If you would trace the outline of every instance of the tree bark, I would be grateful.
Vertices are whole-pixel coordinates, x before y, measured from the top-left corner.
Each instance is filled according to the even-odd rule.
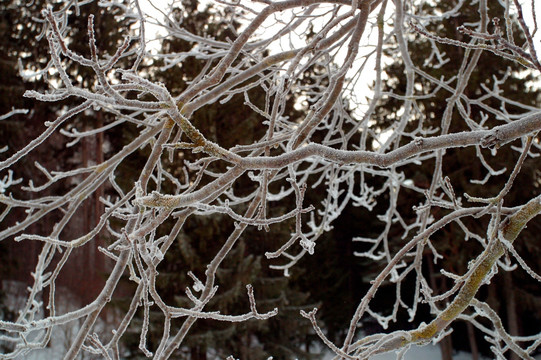
[[[518,319],[516,311],[516,299],[514,289],[513,281],[511,273],[506,271],[503,276],[505,293],[506,308],[508,328],[509,334],[512,336],[518,336],[520,332],[519,329]],[[511,351],[510,360],[520,360],[520,357],[515,353]]]
[[[475,336],[475,330],[473,326],[470,322],[466,323],[467,328],[470,347],[470,349],[472,356],[472,360],[478,360],[479,358],[479,353],[477,343]]]
[[[429,277],[431,288],[435,290],[438,293],[442,293],[446,291],[445,279],[440,280],[440,285],[437,284],[434,265],[432,256],[429,254],[425,256],[426,260],[429,270]],[[440,349],[441,353],[441,360],[452,360],[453,349],[451,336],[447,336],[439,342]]]

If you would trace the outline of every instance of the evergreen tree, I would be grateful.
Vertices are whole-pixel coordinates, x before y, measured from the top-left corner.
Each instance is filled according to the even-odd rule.
[[[40,102],[22,96],[26,90],[45,91],[50,87],[47,70],[49,44],[42,32],[47,23],[34,20],[43,18],[41,11],[49,5],[54,12],[65,5],[61,2],[38,0],[29,2],[16,0],[1,0],[0,5],[0,27],[3,35],[0,40],[0,69],[2,76],[0,87],[0,115],[10,112],[12,108],[29,110],[27,114],[18,114],[0,122],[0,135],[8,149],[0,155],[2,160],[20,150],[45,131],[46,125],[68,109],[78,106],[81,102],[71,98],[55,103]],[[106,142],[114,148],[124,146],[120,142],[107,140],[102,133],[87,137],[70,147],[66,145],[74,139],[56,132],[45,140],[44,146],[36,148],[14,165],[14,177],[22,179],[25,184],[31,178],[36,187],[49,180],[35,165],[35,161],[48,171],[65,170],[89,166],[103,162],[104,156],[103,149]],[[105,8],[95,2],[77,7],[80,13],[69,13],[69,26],[65,31],[66,42],[71,50],[88,57],[90,52],[88,46],[88,14],[95,14],[94,29],[101,53],[114,54],[132,24],[129,20],[118,20],[115,16],[119,14],[119,8]],[[68,287],[84,301],[91,301],[100,287],[105,267],[103,256],[97,251],[97,245],[104,245],[101,237],[93,245],[81,249],[67,265],[76,269],[61,276],[60,283]],[[23,256],[17,256],[18,247],[14,247],[12,242],[2,242],[0,246],[9,254],[6,262],[2,262],[1,271],[12,272],[10,277],[25,282],[31,281],[30,274],[33,270],[43,244],[30,240]],[[106,190],[101,188],[86,200],[74,220],[61,235],[67,238],[73,238],[92,229],[99,220],[103,206],[99,200]],[[65,134],[75,130],[82,132],[91,126],[97,128],[109,122],[113,117],[90,108],[83,114],[70,120],[64,128]],[[98,83],[94,70],[82,66],[76,62],[62,59],[74,85],[79,83],[90,88]],[[57,213],[49,213],[38,223],[31,225],[35,234],[48,235],[61,215]],[[56,195],[67,191],[75,184],[59,181],[39,195]],[[26,214],[14,208],[2,225],[7,226],[25,218]],[[32,192],[19,189],[11,193],[15,198],[23,200],[31,196]],[[70,274],[78,273],[89,268],[87,283],[76,280]]]
[[[0,84],[0,115],[6,114],[15,109],[28,111],[27,114],[19,113],[0,121],[0,137],[2,141],[0,159],[3,160],[26,145],[29,140],[38,136],[44,129],[44,122],[53,119],[55,110],[47,104],[34,102],[24,98],[23,93],[27,90],[37,90],[46,88],[46,83],[42,77],[33,81],[25,81],[21,78],[19,70],[36,71],[35,67],[26,69],[25,65],[30,59],[40,66],[46,66],[47,43],[45,39],[39,40],[37,38],[41,31],[41,26],[30,19],[34,16],[38,16],[45,1],[35,1],[31,3],[24,3],[14,0],[1,0],[0,6],[0,71],[2,80]],[[0,253],[2,257],[0,264],[0,279],[14,279],[16,274],[21,274],[19,280],[30,281],[30,272],[34,264],[25,264],[20,257],[16,256],[16,250],[11,243],[4,241],[0,243]],[[13,178],[22,179],[29,179],[35,168],[33,162],[37,159],[36,152],[34,156],[21,159],[13,174]],[[58,146],[50,146],[48,150],[39,156],[41,164],[45,166],[53,164],[56,156],[61,150]],[[15,315],[5,306],[5,297],[0,299],[1,304],[0,318],[6,320]],[[23,218],[24,214],[14,208],[4,220],[14,222]],[[30,243],[25,253],[36,259],[40,247]],[[5,294],[9,293],[9,286],[8,282],[0,281],[0,288]],[[11,194],[21,199],[22,193],[8,187],[6,194]],[[42,231],[49,226],[42,223],[34,227]],[[48,144],[53,145],[53,139],[48,139]],[[7,173],[3,172],[0,177],[5,177]],[[20,63],[24,69],[18,68]]]
[[[528,333],[539,332],[540,315],[538,305],[541,300],[541,293],[527,274],[516,271],[499,275],[480,294],[499,314],[506,314],[506,328],[520,332],[520,325],[528,329]],[[501,151],[492,157],[488,150],[483,150],[484,158],[492,169],[508,169],[502,176],[492,178],[481,186],[472,181],[483,180],[488,170],[478,161],[471,161],[477,157],[475,147],[464,148],[447,150],[443,164],[443,177],[448,176],[456,194],[464,200],[464,193],[473,196],[487,198],[497,195],[505,182],[501,180],[506,178],[515,165],[520,153],[515,151]],[[496,80],[499,90],[508,98],[530,106],[539,106],[541,92],[531,85],[533,77],[518,64],[501,58],[494,62],[494,53],[483,52],[463,94],[471,99],[479,98],[495,85]],[[467,247],[463,246],[464,233],[458,224],[454,223],[431,240],[437,250],[444,258],[438,265],[456,274],[465,273],[469,262],[483,248],[474,246],[475,240],[471,240]],[[418,76],[415,86],[418,95],[436,93],[427,99],[419,98],[415,103],[418,111],[414,113],[407,126],[409,130],[420,128],[426,131],[442,128],[441,120],[448,103],[449,93],[445,90],[436,88],[434,83]],[[460,64],[456,59],[463,59],[466,51],[463,47],[437,43],[438,50],[448,60],[438,67],[425,65],[426,56],[431,53],[433,44],[424,35],[414,34],[409,40],[408,45],[413,63],[434,77],[446,81],[459,72]],[[525,203],[539,192],[539,171],[534,158],[528,158],[505,200],[505,206],[514,206]],[[478,21],[477,3],[466,2],[458,15],[426,25],[427,31],[440,37],[467,42],[469,38],[457,29],[461,25],[471,24]],[[521,234],[522,241],[515,245],[517,250],[537,272],[541,267],[539,260],[541,248],[536,245],[535,236],[541,229],[540,222],[535,222]],[[390,52],[386,55],[393,57],[393,62],[384,67],[387,77],[384,90],[398,94],[404,94],[406,90],[403,61]],[[402,168],[407,178],[411,179],[414,185],[423,189],[429,189],[435,162],[429,161],[419,165]],[[403,101],[389,95],[377,110],[378,124],[389,124],[398,120]],[[476,342],[469,327],[468,331],[453,331],[453,346],[475,352]],[[469,109],[471,119],[479,124],[487,116],[483,126],[490,128],[499,125],[494,114],[487,114],[482,106],[472,105]],[[435,272],[431,257],[424,261],[434,286],[443,293],[452,285],[450,280]],[[423,194],[405,189],[407,195],[400,197],[401,201],[398,205],[401,209],[411,209],[425,201]],[[450,124],[449,133],[470,130],[456,106]],[[434,8],[443,13],[457,6],[457,1],[424,4],[428,14]],[[480,219],[467,219],[464,224],[482,236],[487,226],[487,221]],[[500,107],[499,99],[488,97],[481,102],[495,109]],[[512,299],[509,289],[512,284],[520,284],[520,295]],[[498,12],[495,7],[491,7],[490,19],[504,17],[503,8]],[[509,114],[518,113],[518,109],[508,104],[504,107]],[[464,324],[453,324],[453,328],[459,329]],[[522,43],[523,39],[516,38],[516,44]],[[485,81],[490,78],[494,79],[491,84]],[[410,215],[413,220],[415,215],[412,209]],[[419,316],[416,321],[427,321]],[[396,239],[395,244],[401,244],[400,239]],[[403,139],[404,144],[411,139]],[[515,36],[521,33],[515,30]]]
[[[254,228],[247,230],[221,266],[217,274],[220,290],[204,309],[234,315],[244,313],[250,307],[245,286],[252,283],[259,311],[264,312],[279,308],[278,315],[266,321],[252,320],[240,323],[221,322],[199,319],[190,330],[185,342],[187,346],[178,350],[175,356],[194,360],[207,358],[207,354],[221,358],[231,355],[244,359],[259,359],[271,356],[286,359],[292,358],[307,359],[315,356],[309,354],[309,347],[313,337],[310,324],[298,312],[311,306],[299,307],[305,304],[309,294],[296,289],[293,282],[283,277],[283,272],[269,269],[272,262],[262,257],[265,252],[275,250],[289,234],[292,224],[288,223],[271,225],[273,236],[261,229]],[[190,308],[194,305],[185,294],[186,288],[194,281],[187,275],[190,270],[199,278],[203,280],[206,266],[213,258],[234,228],[233,220],[226,215],[214,214],[210,216],[191,216],[186,222],[178,238],[177,246],[170,248],[158,269],[160,276],[156,285],[164,301],[171,305]],[[194,113],[189,120],[209,139],[227,149],[240,144],[248,144],[264,136],[268,127],[262,123],[266,120],[249,109],[242,94],[237,94],[225,104],[216,103]],[[166,56],[164,62],[148,65],[148,71],[152,77],[164,83],[173,96],[179,94],[202,70],[205,63],[194,57],[186,57],[181,63],[174,63],[175,59],[190,51],[194,44],[185,40],[172,38],[162,42],[162,51]],[[233,28],[238,28],[240,24],[226,22],[227,14],[208,6],[203,10],[198,9],[199,1],[183,1],[183,7],[175,12],[185,29],[196,35],[210,37],[220,41],[233,40],[235,36]],[[181,182],[189,181],[181,170],[180,162],[195,162],[198,158],[191,152],[179,152],[169,163],[169,171],[177,176]],[[265,102],[265,92],[260,88],[253,88],[247,92],[251,103],[263,109]],[[247,177],[236,183],[234,191],[238,196],[252,191],[256,185]],[[149,340],[159,342],[162,330],[151,325]],[[276,216],[292,209],[270,208],[267,216]],[[286,115],[296,117],[292,98],[287,104]],[[224,171],[213,164],[209,164],[208,171]],[[137,353],[138,338],[134,338],[132,352]],[[157,324],[163,324],[159,314],[153,314],[157,320]],[[278,189],[282,180],[269,185]]]

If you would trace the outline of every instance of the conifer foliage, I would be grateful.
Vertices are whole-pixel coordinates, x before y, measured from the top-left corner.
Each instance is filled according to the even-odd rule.
[[[467,85],[462,95],[473,100],[468,107],[468,118],[478,122],[482,121],[487,107],[497,109],[501,103],[499,99],[486,97],[486,91],[495,91],[514,102],[505,106],[505,112],[511,115],[520,114],[520,106],[536,108],[541,102],[541,94],[536,85],[533,74],[526,72],[521,64],[505,59],[495,62],[489,53],[481,53],[467,80]],[[485,156],[486,162],[473,162],[477,149],[473,148],[449,150],[441,170],[441,176],[448,178],[456,194],[465,194],[488,199],[498,192],[498,182],[488,180],[491,173],[498,177],[503,169],[513,169],[521,153],[510,151],[499,152],[496,156]],[[517,272],[510,273],[516,281],[527,281],[519,286],[523,291],[511,307],[510,300],[515,295],[507,290],[512,286],[506,278],[507,271],[501,271],[488,286],[492,288],[479,295],[503,316],[509,329],[514,329],[514,335],[522,335],[518,328],[517,317],[523,319],[524,327],[537,328],[539,311],[530,305],[539,302],[541,293],[527,291],[536,285],[529,284],[531,278]],[[442,118],[448,117],[449,132],[469,131],[470,124],[461,118],[463,109],[460,102],[450,111],[447,101],[449,90],[421,77],[414,82],[420,96],[416,101],[416,109],[407,126],[411,131],[418,129],[423,132],[438,131]],[[452,287],[451,280],[437,273],[440,268],[449,271],[466,273],[469,261],[481,250],[477,245],[464,243],[464,229],[458,223],[448,226],[445,232],[433,237],[433,245],[441,256],[433,265],[424,269],[428,277],[436,286],[433,290],[444,293]],[[452,78],[462,71],[460,62],[454,60],[473,55],[463,48],[443,43],[435,44],[421,34],[417,34],[408,40],[412,63],[420,69],[445,82],[458,81]],[[386,76],[383,90],[388,94],[376,111],[379,123],[395,121],[404,104],[393,94],[406,92],[407,82],[404,75],[404,60],[397,58],[384,68]],[[506,202],[510,207],[525,203],[532,195],[539,194],[537,169],[538,161],[534,158],[527,158],[514,182],[520,185],[510,189]],[[460,13],[441,21],[428,22],[425,26],[426,30],[441,37],[465,41],[467,36],[457,28],[462,24],[475,22],[478,15],[474,4],[464,3]],[[426,191],[430,189],[434,163],[426,162],[420,165],[404,167],[405,176],[413,181],[413,185]],[[535,259],[540,249],[532,245],[535,232],[539,230],[539,222],[534,222],[520,234],[524,240],[515,246],[530,263],[538,265]],[[464,330],[464,323],[457,323],[453,334],[455,348],[471,351],[477,347],[476,338]],[[423,202],[424,193],[407,190],[399,205],[402,208],[412,208]],[[456,1],[423,5],[423,11],[447,13],[460,4]],[[487,219],[466,219],[462,222],[480,238],[487,227]],[[489,19],[505,19],[504,6],[492,6],[488,13]],[[441,57],[438,63],[427,62],[426,54],[430,52],[434,44]],[[524,37],[514,23],[512,36],[515,43],[524,43]],[[483,122],[489,126],[497,126],[493,118],[488,117]],[[451,355],[442,343],[443,358],[452,359]],[[387,50],[388,57],[398,50],[396,46]],[[489,344],[481,342],[480,347],[487,353]],[[420,317],[417,322],[426,321],[426,318]],[[496,20],[489,26],[495,29]],[[400,238],[392,241],[400,244]],[[480,333],[477,339],[483,339]]]
[[[221,290],[209,302],[208,307],[226,313],[241,313],[249,304],[246,297],[245,285],[252,284],[257,291],[255,297],[263,310],[282,309],[277,316],[266,322],[252,320],[241,324],[224,322],[200,321],[195,324],[186,338],[185,345],[174,356],[204,359],[208,356],[225,358],[232,353],[243,359],[260,359],[272,356],[283,358],[311,358],[305,347],[310,345],[312,335],[309,324],[299,319],[298,309],[308,309],[306,301],[309,294],[304,294],[295,289],[288,278],[283,277],[280,271],[269,269],[269,262],[264,260],[264,244],[280,245],[264,232],[248,228],[240,239],[237,247],[232,250],[217,273]],[[184,288],[191,280],[189,272],[201,275],[223,241],[234,228],[234,223],[230,217],[219,214],[208,216],[194,217],[187,219],[174,244],[166,254],[166,259],[157,269],[160,276],[155,286],[164,300],[182,307],[190,305],[191,301],[184,293]],[[243,94],[234,95],[226,104],[214,103],[195,112],[191,118],[192,123],[209,139],[227,148],[240,144],[249,144],[264,136],[266,129],[260,116],[250,111]],[[181,63],[175,62],[178,53],[191,51],[196,43],[176,38],[166,38],[161,45],[163,59],[146,67],[153,78],[163,83],[174,95],[180,93],[201,72],[205,62],[193,57]],[[177,17],[183,16],[182,27],[197,36],[207,36],[223,42],[232,38],[240,23],[227,23],[222,20],[228,15],[211,6],[204,7],[197,1],[185,1],[182,9],[177,8],[173,10]],[[168,170],[180,179],[184,177],[181,164],[195,162],[199,158],[190,152],[183,151],[163,163]],[[245,92],[251,103],[258,107],[265,107],[265,92],[259,87]],[[162,315],[156,312],[155,326],[150,326],[150,338],[159,339],[161,332]],[[233,189],[237,192],[255,191],[254,185],[249,181],[239,181]],[[299,116],[299,112],[293,109],[293,99],[286,104],[286,115],[293,117]],[[279,230],[276,225],[272,233],[282,232],[286,237],[291,223],[285,222]],[[220,163],[210,163],[206,169],[217,172],[224,171]],[[138,339],[134,340],[134,348],[138,346]]]

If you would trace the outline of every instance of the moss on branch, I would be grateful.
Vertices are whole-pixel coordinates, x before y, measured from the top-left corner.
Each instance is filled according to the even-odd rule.
[[[474,297],[481,286],[490,273],[497,260],[505,253],[505,246],[500,239],[496,237],[476,260],[472,273],[466,280],[458,294],[445,310],[439,314],[437,318],[427,325],[418,328],[410,332],[408,337],[404,337],[401,345],[404,346],[410,343],[423,342],[431,339],[443,330],[463,312],[471,303]],[[541,213],[541,195],[532,199],[515,213],[507,218],[500,227],[500,237],[512,243],[516,239],[521,231],[533,217]]]

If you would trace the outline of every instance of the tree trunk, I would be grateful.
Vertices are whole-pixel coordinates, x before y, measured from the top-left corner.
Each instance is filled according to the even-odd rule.
[[[207,360],[206,352],[206,348],[205,347],[195,346],[191,348],[191,354],[190,359],[193,360]]]
[[[446,291],[445,278],[440,283],[439,287],[436,280],[434,264],[432,257],[429,253],[425,257],[429,270],[429,279],[432,290],[433,289],[438,293],[442,293]],[[451,336],[447,336],[439,342],[442,360],[452,360],[453,349]]]
[[[475,336],[475,330],[473,326],[470,322],[466,323],[467,328],[470,347],[471,352],[472,356],[472,360],[478,360],[479,358],[479,353],[477,343]]]
[[[511,336],[519,336],[519,328],[518,319],[516,311],[516,299],[514,289],[513,281],[511,273],[506,271],[503,276],[506,298],[505,296],[507,319],[508,327],[508,331]],[[511,351],[510,360],[520,360],[520,357],[515,353]]]

